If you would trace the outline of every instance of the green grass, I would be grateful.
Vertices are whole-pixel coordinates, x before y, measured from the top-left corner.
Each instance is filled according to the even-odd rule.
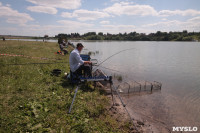
[[[13,54],[21,54],[36,57],[40,57],[55,58],[60,60],[45,60],[20,57],[0,56],[0,132],[73,132],[82,132],[86,133],[101,132],[129,132],[129,127],[126,122],[122,123],[118,122],[108,114],[107,108],[109,105],[109,99],[102,93],[95,89],[90,83],[83,85],[81,89],[78,92],[71,115],[67,113],[73,97],[75,87],[71,86],[64,76],[63,72],[69,72],[69,65],[68,61],[69,55],[64,56],[53,54],[58,50],[58,45],[54,43],[34,42],[12,41],[0,41],[0,53]],[[51,76],[51,72],[54,68],[63,70],[61,76]],[[45,64],[25,64],[27,63],[53,63],[56,62],[67,62],[65,63]],[[24,64],[26,65],[7,65],[9,64]],[[69,49],[70,52],[73,49]]]

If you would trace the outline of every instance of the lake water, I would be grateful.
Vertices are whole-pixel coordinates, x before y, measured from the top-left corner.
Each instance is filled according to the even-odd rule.
[[[98,54],[93,55],[93,58],[97,58],[100,62],[119,51],[124,49],[128,49],[135,48],[135,49],[123,52],[113,57],[104,63],[103,62],[102,66],[106,67],[120,71],[120,75],[122,75],[124,80],[129,81],[133,80],[140,81],[148,80],[149,81],[158,81],[162,83],[162,90],[151,94],[147,94],[137,95],[127,97],[123,97],[127,105],[128,109],[133,116],[139,115],[143,117],[142,118],[152,122],[156,125],[166,126],[167,128],[171,130],[173,126],[196,126],[200,129],[200,42],[143,42],[121,41],[113,41],[93,42],[87,41],[83,43],[86,49],[82,52],[93,51]],[[105,70],[107,73],[111,73],[111,71]],[[113,71],[112,73],[118,74]]]

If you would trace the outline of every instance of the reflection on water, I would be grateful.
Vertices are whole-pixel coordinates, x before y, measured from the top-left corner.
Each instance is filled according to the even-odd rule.
[[[135,49],[121,53],[115,56],[109,60],[102,64],[101,66],[116,70],[118,71],[113,71],[105,69],[106,73],[117,73],[123,76],[123,80],[130,81],[133,79],[137,81],[142,81],[146,80],[151,81],[158,81],[163,84],[162,88],[161,93],[154,93],[150,95],[138,95],[130,97],[124,97],[128,107],[132,114],[136,113],[143,114],[144,118],[147,119],[146,115],[147,116],[160,121],[166,124],[170,129],[172,125],[177,126],[200,126],[200,60],[199,62],[200,54],[200,42],[133,42],[129,41],[125,42],[123,41],[119,42],[115,41],[106,41],[104,42],[83,42],[84,46],[90,51],[99,51],[98,54],[93,55],[92,54],[93,58],[97,58],[100,62],[119,51],[129,48],[135,48]]]

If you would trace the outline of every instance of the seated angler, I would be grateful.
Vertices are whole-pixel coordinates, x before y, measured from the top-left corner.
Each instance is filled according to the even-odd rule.
[[[70,65],[70,68],[71,72],[76,73],[74,74],[82,75],[90,77],[92,76],[91,71],[91,62],[89,61],[83,61],[80,55],[81,52],[84,46],[80,43],[78,43],[76,48],[70,53],[69,61]],[[82,73],[83,72],[85,73]]]

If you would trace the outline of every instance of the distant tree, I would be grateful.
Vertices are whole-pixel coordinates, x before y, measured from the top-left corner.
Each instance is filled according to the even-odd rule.
[[[183,33],[187,34],[188,33],[187,30],[183,30]]]
[[[189,32],[186,30],[181,31],[183,32],[176,32],[178,31],[172,32],[173,31],[168,32],[164,32],[158,31],[155,33],[146,34],[144,33],[138,33],[134,31],[135,32],[126,33],[110,34],[112,33],[103,34],[103,32],[99,32],[97,35],[96,32],[89,32],[82,35],[78,34],[80,33],[62,34],[64,33],[60,34],[54,37],[59,38],[63,38],[68,39],[66,38],[77,39],[94,40],[124,40],[141,41],[183,41],[198,40],[196,39],[200,40],[200,32]]]
[[[103,36],[103,32],[99,32],[98,35]]]
[[[192,41],[193,39],[193,38],[189,36],[190,37],[185,37],[181,40],[184,41]]]
[[[50,38],[49,37],[48,35],[44,35],[43,41],[45,41]]]
[[[157,36],[161,36],[162,34],[162,32],[161,31],[157,31],[155,35]]]
[[[3,41],[5,41],[5,37],[2,37]]]

